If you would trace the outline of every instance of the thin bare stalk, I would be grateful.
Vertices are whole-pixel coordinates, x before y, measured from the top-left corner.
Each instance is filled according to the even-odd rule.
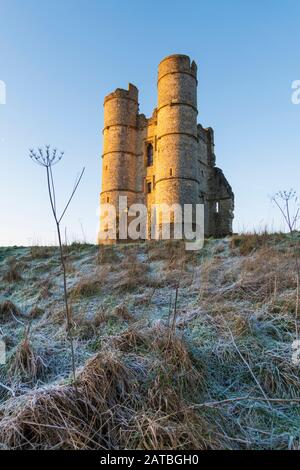
[[[233,344],[237,352],[241,359],[248,369],[253,379],[258,387],[262,393],[265,400],[269,402],[269,398],[267,396],[258,380],[255,375],[250,365],[246,360],[237,345],[232,332],[228,324],[223,315],[221,315],[226,326],[228,330]],[[269,405],[270,407],[270,402]]]
[[[295,235],[296,226],[300,216],[300,208],[296,206],[295,210],[294,215],[291,215],[291,203],[293,202],[298,205],[298,199],[295,191],[291,189],[292,190],[286,191],[279,191],[272,199],[282,215],[285,222],[288,228],[289,233],[291,237],[295,263],[296,271],[297,284],[296,297],[295,322],[295,329],[296,339],[298,339],[298,319],[299,297],[299,289],[300,267],[300,261],[299,259],[297,241]]]
[[[236,402],[245,401],[250,401],[254,402],[256,401],[272,403],[280,403],[284,404],[289,403],[295,403],[299,404],[300,402],[300,398],[292,398],[288,399],[276,398],[268,398],[249,396],[245,396],[241,397],[235,397],[230,399],[226,399],[218,401],[208,402],[192,405],[191,408],[196,409],[204,407],[214,408],[220,406]]]
[[[275,276],[274,285],[273,300],[274,301],[276,301],[277,297],[277,275]]]
[[[63,278],[63,285],[65,309],[66,315],[68,340],[69,339],[70,344],[73,378],[74,382],[76,378],[76,367],[72,326],[72,316],[68,298],[66,264],[63,249],[60,224],[70,204],[81,181],[85,168],[81,171],[80,175],[75,182],[75,184],[71,194],[60,216],[57,214],[56,199],[56,194],[52,168],[54,165],[60,161],[64,154],[62,151],[59,155],[56,148],[50,153],[50,146],[46,146],[44,151],[40,148],[36,153],[34,150],[30,150],[30,157],[33,161],[46,169],[47,183],[47,188],[52,212],[55,222],[58,239]]]
[[[59,243],[60,255],[61,262],[63,273],[63,279],[64,297],[66,313],[67,325],[67,330],[70,343],[71,353],[72,365],[73,379],[75,382],[76,376],[75,358],[74,349],[74,345],[72,327],[72,323],[71,312],[69,306],[68,299],[67,286],[67,282],[66,267],[61,237],[60,226],[57,222],[57,231]]]
[[[174,313],[173,316],[172,328],[173,332],[175,331],[177,315],[177,309],[178,293],[179,287],[177,284],[175,292]]]
[[[170,325],[170,321],[172,309],[172,291],[170,291],[169,304],[168,317],[167,322],[169,328]]]
[[[68,201],[62,213],[61,217],[60,217],[58,222],[60,223],[64,216],[68,208],[70,203],[72,200],[79,185],[83,176],[85,169],[86,168],[83,168],[81,173],[75,184],[74,188]]]
[[[297,275],[297,283],[296,296],[296,300],[295,317],[295,322],[296,334],[296,338],[297,340],[299,336],[298,329],[298,320],[299,302],[299,275]]]

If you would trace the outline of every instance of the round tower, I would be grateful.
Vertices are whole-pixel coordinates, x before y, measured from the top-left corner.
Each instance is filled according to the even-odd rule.
[[[171,55],[162,60],[159,65],[158,76],[158,94],[157,127],[158,149],[156,171],[156,204],[196,204],[198,193],[197,164],[197,147],[198,143],[197,132],[197,67],[194,60],[191,64],[189,56],[183,55]]]
[[[104,104],[104,117],[102,167],[102,191],[100,197],[100,204],[108,203],[114,205],[117,211],[117,216],[119,209],[119,196],[127,196],[128,207],[135,202],[136,190],[136,158],[137,136],[138,98],[138,90],[134,85],[129,84],[128,90],[118,89],[105,97]],[[105,229],[100,219],[100,232]]]

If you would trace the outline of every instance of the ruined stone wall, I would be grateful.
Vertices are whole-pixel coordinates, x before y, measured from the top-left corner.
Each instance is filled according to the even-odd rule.
[[[216,167],[212,168],[209,181],[210,185],[210,190],[208,194],[209,217],[208,234],[214,236],[223,236],[232,233],[232,226],[234,206],[234,195],[231,187],[225,177],[221,169]]]

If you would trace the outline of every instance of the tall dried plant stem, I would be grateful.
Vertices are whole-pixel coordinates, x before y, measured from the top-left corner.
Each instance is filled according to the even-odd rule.
[[[297,282],[296,299],[295,317],[295,322],[296,336],[297,341],[299,336],[298,327],[298,320],[299,302],[299,276],[297,273]]]
[[[69,306],[68,299],[67,286],[66,265],[64,256],[63,252],[63,248],[61,239],[60,226],[61,225],[57,224],[57,231],[59,243],[60,255],[61,262],[63,273],[63,277],[64,299],[66,312],[67,326],[67,330],[68,336],[70,343],[71,353],[72,367],[73,379],[75,382],[76,374],[75,357],[74,348],[74,344],[72,328],[72,323],[71,312]]]
[[[299,289],[300,267],[300,263],[298,251],[297,241],[295,237],[295,232],[296,228],[300,215],[300,208],[298,204],[298,199],[295,191],[292,189],[288,191],[279,191],[272,199],[275,204],[281,213],[286,224],[292,240],[296,270],[297,287],[296,292],[296,298],[295,321],[295,329],[296,339],[298,339],[298,321],[299,299]],[[292,214],[291,205],[290,207],[292,201],[298,205],[295,210],[294,214]]]
[[[66,264],[63,249],[60,224],[70,204],[82,178],[85,168],[84,168],[76,181],[72,192],[60,216],[58,215],[56,205],[56,195],[52,167],[62,159],[63,153],[58,154],[56,148],[50,153],[50,146],[46,146],[44,151],[40,148],[36,153],[34,150],[30,150],[30,157],[33,161],[46,169],[48,194],[50,200],[51,208],[55,222],[58,239],[63,278],[63,287],[65,308],[67,325],[67,332],[70,343],[72,367],[73,378],[74,382],[76,378],[76,369],[73,334],[72,329],[72,318],[71,311],[68,300],[67,281]]]
[[[274,288],[273,297],[273,301],[276,301],[277,297],[277,290],[278,292],[277,284],[278,278],[277,280],[277,276],[276,274],[274,281]]]
[[[71,355],[72,367],[73,380],[75,381],[76,377],[76,366],[75,361],[74,342],[72,330],[72,325],[71,314],[69,306],[67,288],[67,284],[66,265],[63,250],[60,227],[60,221],[57,216],[56,209],[55,192],[53,178],[52,169],[50,165],[46,167],[47,174],[47,178],[48,192],[50,200],[52,210],[55,221],[58,238],[61,264],[63,273],[63,280],[64,298],[66,313],[67,326],[67,330],[68,338],[70,342]]]
[[[244,363],[252,377],[254,381],[260,390],[265,400],[268,402],[269,406],[271,406],[269,400],[269,399],[255,375],[250,365],[245,358],[241,352],[236,342],[233,334],[230,327],[223,314],[221,314],[221,315],[230,335],[232,343],[243,363]]]
[[[175,294],[174,310],[173,317],[172,326],[172,330],[174,333],[176,328],[177,312],[177,306],[178,296],[179,284],[176,285]]]

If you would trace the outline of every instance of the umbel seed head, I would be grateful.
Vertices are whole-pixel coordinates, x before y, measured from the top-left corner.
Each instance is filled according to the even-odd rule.
[[[45,148],[46,149],[38,148],[36,152],[34,149],[30,149],[29,152],[29,157],[37,164],[41,166],[48,167],[50,167],[58,163],[62,158],[64,154],[64,151],[58,152],[57,147],[52,150],[50,149],[50,145],[46,145]]]

